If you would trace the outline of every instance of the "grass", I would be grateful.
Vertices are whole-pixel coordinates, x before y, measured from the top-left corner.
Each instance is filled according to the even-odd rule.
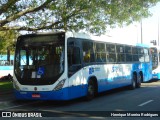
[[[8,90],[12,90],[13,88],[13,83],[9,81],[4,81],[6,82],[0,82],[0,91]]]

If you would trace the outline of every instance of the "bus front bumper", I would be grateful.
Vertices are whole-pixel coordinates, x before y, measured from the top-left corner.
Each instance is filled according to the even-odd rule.
[[[14,94],[16,98],[16,99],[21,100],[68,100],[68,92],[67,87],[66,89],[55,91],[20,91],[14,90]]]

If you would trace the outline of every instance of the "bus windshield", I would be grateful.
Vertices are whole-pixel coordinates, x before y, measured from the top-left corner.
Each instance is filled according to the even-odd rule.
[[[15,68],[14,72],[18,79],[21,84],[29,84],[38,85],[43,84],[41,85],[48,84],[53,84],[60,76],[63,73],[64,69],[64,35],[60,34],[61,35],[50,35],[46,36],[42,35],[32,36],[24,36],[20,38],[19,39],[17,42],[15,57]]]

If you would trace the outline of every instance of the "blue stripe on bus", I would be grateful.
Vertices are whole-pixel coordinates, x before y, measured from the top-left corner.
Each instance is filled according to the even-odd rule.
[[[20,100],[20,99],[24,100],[22,99],[31,100],[68,100],[81,97],[86,96],[87,92],[87,86],[89,85],[85,84],[83,84],[81,85],[73,86],[56,91],[36,91],[38,92],[34,91],[20,91],[14,90],[16,98]],[[130,85],[131,83],[132,82],[128,79],[127,78],[129,77],[126,77],[126,80],[121,82],[121,83],[118,82],[119,76],[117,79],[117,83],[114,82],[116,82],[115,80],[113,81],[105,79],[103,79],[99,81],[98,80],[99,84],[98,92],[102,92],[107,90],[111,90],[112,89],[121,87]],[[38,98],[34,98],[33,99],[32,94],[38,94],[42,97]]]

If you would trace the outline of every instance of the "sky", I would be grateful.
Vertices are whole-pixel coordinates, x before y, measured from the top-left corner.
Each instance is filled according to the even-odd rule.
[[[136,22],[128,26],[121,28],[117,28],[111,29],[109,33],[108,33],[115,41],[115,42],[119,41],[121,43],[128,44],[132,44],[141,43],[141,24],[140,22]],[[160,13],[159,15],[160,7],[160,2],[156,4],[157,5],[153,7],[148,10],[152,13],[152,16],[147,18],[142,19],[142,39],[144,44],[148,44],[148,45],[152,44],[149,42],[152,40],[157,40],[158,42],[158,20],[160,25]]]

